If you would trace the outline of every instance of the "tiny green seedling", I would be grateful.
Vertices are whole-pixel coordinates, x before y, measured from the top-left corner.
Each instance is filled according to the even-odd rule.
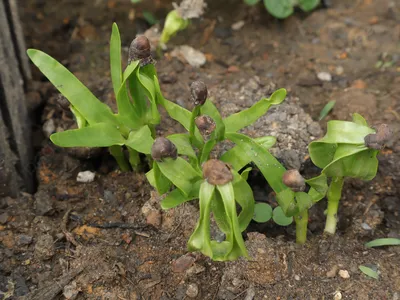
[[[365,274],[365,275],[370,277],[374,279],[379,279],[379,275],[378,272],[369,267],[361,265],[360,264],[359,268],[361,272]]]
[[[334,234],[336,230],[338,208],[343,186],[344,178],[348,177],[357,178],[364,180],[371,180],[376,176],[378,165],[377,155],[389,139],[391,134],[389,127],[383,124],[374,129],[369,127],[365,119],[360,114],[353,114],[353,122],[339,121],[332,121],[328,122],[327,131],[325,137],[310,143],[309,148],[310,157],[314,164],[322,169],[322,174],[332,179],[331,180],[327,194],[328,201],[327,218],[325,232],[330,234]]]
[[[382,239],[377,239],[369,242],[364,245],[369,248],[375,247],[388,246],[400,246],[400,239],[398,238],[380,238]]]
[[[284,19],[292,15],[294,11],[294,7],[298,6],[302,11],[308,12],[316,8],[319,4],[321,0],[263,0],[264,5],[268,12],[275,17],[279,19]],[[246,4],[250,5],[254,5],[260,2],[262,0],[244,0]]]

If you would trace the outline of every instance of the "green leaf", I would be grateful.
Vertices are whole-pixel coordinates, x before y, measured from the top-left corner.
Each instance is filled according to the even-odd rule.
[[[266,203],[257,203],[255,204],[254,215],[253,220],[259,223],[264,223],[268,221],[272,218],[272,209],[270,205]]]
[[[77,78],[62,65],[53,58],[45,53],[41,51],[33,49],[28,49],[27,53],[31,60],[48,79],[58,90],[62,94],[63,94],[77,111],[87,120],[90,125],[97,123],[109,123],[113,125],[120,125],[116,117],[108,106],[97,99]]]
[[[310,195],[304,192],[297,192],[295,193],[295,197],[297,204],[298,209],[299,207],[299,212],[297,213],[301,213],[305,210],[307,210],[312,207],[313,203],[313,201]]]
[[[235,146],[223,154],[220,158],[220,160],[221,160],[228,163],[232,165],[232,166],[235,170],[239,170],[248,165],[251,161],[250,157],[246,155],[242,155],[242,151],[240,147],[236,146]],[[253,140],[257,142],[257,143],[261,145],[264,149],[268,150],[269,149],[275,144],[276,140],[276,138],[271,136],[264,136],[266,137],[256,138]]]
[[[369,248],[374,247],[387,246],[391,246],[400,245],[400,239],[396,238],[380,238],[382,239],[377,239],[369,242],[364,245]]]
[[[299,2],[298,4],[301,9],[306,12],[308,12],[314,9],[319,5],[320,1],[321,0],[299,0]]]
[[[70,105],[70,109],[74,116],[76,120],[79,129],[80,128],[86,127],[87,123],[86,119],[79,113],[79,111],[74,108],[73,105]]]
[[[231,235],[232,241],[228,240],[229,235],[227,235],[227,241],[232,243],[232,249],[229,254],[221,258],[221,260],[234,260],[241,256],[248,257],[247,249],[246,249],[239,225],[239,222],[236,211],[235,198],[234,190],[231,182],[224,185],[218,185],[217,188],[220,194],[225,207],[225,210],[230,221],[232,234]],[[213,259],[216,259],[216,255],[214,255]]]
[[[164,176],[160,169],[159,170],[158,164],[154,161],[153,162],[154,185],[156,188],[159,194],[161,195],[169,191],[170,188],[172,184],[170,180]]]
[[[247,168],[244,170],[243,170],[241,174],[240,174],[243,179],[243,180],[247,181],[248,179],[249,173],[250,173],[252,169],[253,168],[249,167]]]
[[[295,200],[295,194],[290,188],[283,190],[276,194],[276,200],[286,216],[291,217],[297,215],[299,212],[299,208]]]
[[[313,203],[315,203],[319,201],[324,198],[328,190],[327,177],[326,175],[322,173],[321,175],[307,180],[305,182],[311,187],[308,193],[312,199]]]
[[[215,145],[216,145],[217,141],[213,139],[209,139],[211,140],[207,141],[203,148],[201,152],[200,161],[200,165],[201,165],[206,162],[209,158],[211,152]]]
[[[122,82],[122,77],[121,54],[121,42],[119,30],[117,24],[113,23],[111,36],[110,41],[110,59],[111,75],[114,92],[116,97]]]
[[[154,142],[153,138],[152,137],[150,128],[148,126],[144,126],[139,129],[140,130],[130,132],[129,136],[125,143],[128,146],[137,151],[141,153],[148,154],[152,153],[151,152],[151,148]]]
[[[216,128],[212,134],[211,140],[212,139],[214,139],[218,141],[222,141],[224,139],[225,129],[225,125],[220,114],[218,110],[213,103],[213,102],[208,99],[207,99],[205,103],[201,107],[201,114],[210,116],[214,121],[216,125]]]
[[[178,154],[187,156],[189,157],[197,160],[197,156],[190,143],[190,139],[188,134],[173,134],[166,137],[176,146],[178,153]]]
[[[281,19],[287,18],[289,16],[293,13],[293,5],[291,0],[264,0],[264,4],[269,13],[275,17]]]
[[[321,111],[319,117],[318,121],[319,120],[320,121],[324,119],[334,107],[336,103],[336,101],[332,100],[334,101],[329,101],[324,107]]]
[[[236,202],[240,205],[241,209],[238,218],[240,232],[242,232],[247,228],[253,217],[254,213],[254,209],[255,203],[252,190],[249,184],[236,172],[232,171],[234,176],[233,185],[235,197]]]
[[[116,97],[118,110],[118,114],[119,118],[123,120],[124,123],[132,129],[136,129],[140,127],[142,122],[129,97],[128,90],[126,86],[127,81],[130,77],[135,75],[135,71],[138,67],[139,62],[135,61],[130,64],[125,70],[122,78],[122,82]]]
[[[200,198],[199,197],[199,192],[201,183],[205,180],[202,179],[194,183],[193,187],[188,196],[185,196],[179,189],[175,189],[168,194],[161,202],[161,208],[164,209],[168,209],[176,207],[185,202]]]
[[[260,2],[260,0],[244,0],[244,1],[247,5],[252,6]]]
[[[360,114],[356,113],[355,112],[352,116],[353,122],[360,125],[365,126],[369,127],[367,122]]]
[[[221,196],[220,193],[215,193],[215,195],[211,203],[211,208],[213,215],[215,221],[216,221],[217,225],[222,232],[226,235],[231,235],[231,231],[230,220],[229,220],[227,212],[225,211],[225,207]]]
[[[379,278],[379,276],[377,272],[370,268],[365,266],[360,265],[359,267],[360,271],[364,273],[366,275],[372,278],[377,279]]]
[[[275,223],[281,226],[286,226],[290,225],[293,221],[293,218],[291,217],[287,217],[280,206],[277,206],[273,211],[273,219]]]
[[[171,37],[172,37],[179,31],[180,31],[186,28],[189,24],[189,20],[186,20],[182,18],[176,10],[173,10],[169,12],[167,16],[164,24],[164,28],[161,35],[160,42],[162,44],[167,44]]]
[[[286,95],[286,89],[279,89],[272,94],[270,98],[264,98],[259,101],[249,108],[239,112],[231,115],[224,119],[225,127],[225,132],[235,132],[243,128],[252,124],[265,114],[272,105],[276,105],[281,103],[285,99]]]
[[[147,66],[144,67],[139,69],[138,77],[141,84],[150,102],[150,115],[148,118],[148,122],[149,120],[151,124],[159,124],[160,122],[160,115],[157,108],[156,95],[157,91],[156,90],[156,84],[154,81],[153,77],[149,77],[144,70],[142,73],[142,69],[149,67]]]
[[[247,136],[242,134],[236,133],[226,133],[226,138],[230,140],[235,143],[240,150],[242,156],[248,156],[248,160],[249,159],[255,163],[262,173],[274,191],[278,193],[283,190],[288,189],[282,182],[282,178],[283,174],[286,170],[279,162],[276,158],[272,156],[269,152],[255,141]]]
[[[210,222],[211,202],[213,198],[215,190],[215,186],[203,181],[200,187],[199,198],[200,214],[198,222],[195,229],[190,238],[188,242],[188,247],[189,251],[193,251],[200,250],[203,254],[213,258],[213,253],[210,241]]]
[[[178,188],[182,191],[185,196],[188,196],[191,190],[194,183],[195,182],[202,178],[202,175],[198,172],[186,161],[179,157],[175,160],[171,159],[167,159],[161,162],[157,162],[158,165],[162,173]]]
[[[125,141],[120,132],[115,126],[105,123],[98,123],[89,126],[78,129],[71,130],[55,133],[50,136],[51,141],[56,145],[62,147],[108,147],[114,145],[123,145]]]

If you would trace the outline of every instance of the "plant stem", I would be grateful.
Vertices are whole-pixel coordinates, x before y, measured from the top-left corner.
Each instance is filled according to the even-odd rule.
[[[326,223],[324,232],[334,235],[336,231],[337,221],[337,216],[339,204],[339,201],[341,197],[342,190],[344,179],[343,177],[333,177],[328,190],[327,195],[328,202]]]
[[[118,164],[121,170],[124,172],[130,171],[130,168],[128,164],[124,155],[122,147],[118,145],[114,145],[110,147],[109,146],[109,151],[112,156],[114,157]]]
[[[129,158],[129,162],[131,166],[134,171],[138,171],[139,170],[140,160],[139,153],[135,150],[129,147],[128,146]]]
[[[307,234],[308,216],[308,209],[304,209],[301,213],[295,216],[296,230],[296,243],[300,244],[304,244],[306,242],[307,238]]]

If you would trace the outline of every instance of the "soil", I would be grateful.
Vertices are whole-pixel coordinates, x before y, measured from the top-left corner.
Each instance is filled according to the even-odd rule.
[[[6,198],[0,200],[0,290],[7,299],[97,299],[400,299],[400,247],[365,248],[364,243],[378,237],[400,237],[400,192],[399,188],[400,128],[400,5],[398,1],[381,0],[335,1],[308,14],[299,11],[284,21],[274,20],[261,6],[249,7],[240,1],[224,1],[209,1],[206,15],[171,40],[168,51],[156,62],[164,95],[184,106],[189,106],[189,83],[198,78],[207,83],[217,106],[227,113],[238,108],[247,107],[275,88],[284,87],[289,91],[288,104],[303,108],[291,115],[311,124],[328,101],[336,100],[335,108],[319,125],[324,129],[328,119],[349,120],[353,111],[364,115],[370,124],[389,123],[393,129],[394,137],[379,157],[380,164],[377,177],[372,181],[346,180],[339,213],[339,228],[335,237],[323,237],[325,201],[321,201],[310,210],[309,241],[303,246],[294,244],[294,226],[279,227],[271,223],[250,226],[246,233],[246,243],[252,259],[233,262],[215,262],[197,253],[186,253],[186,243],[196,223],[198,211],[195,201],[169,211],[160,211],[158,195],[149,186],[143,173],[121,173],[106,151],[67,151],[51,145],[45,133],[72,127],[71,116],[58,107],[56,90],[48,84],[38,70],[33,67],[34,79],[28,97],[35,128],[37,191],[34,195],[23,193],[18,199]],[[62,62],[103,101],[115,107],[110,78],[108,56],[108,41],[112,22],[117,21],[121,32],[125,57],[131,40],[149,27],[142,14],[150,10],[160,20],[172,6],[169,1],[145,1],[136,7],[129,1],[53,1],[29,0],[20,5],[27,46],[43,50]],[[182,44],[190,45],[206,54],[207,62],[202,68],[195,68],[169,55],[173,47]],[[252,179],[258,201],[272,201],[265,183],[254,172]],[[90,183],[78,183],[76,178],[79,171],[95,171],[95,180]],[[379,270],[378,281],[367,277],[358,269],[362,264]],[[305,173],[315,172],[307,158],[297,159],[303,152],[299,150],[294,156]],[[167,120],[158,130],[158,134],[168,134],[181,129]],[[331,74],[331,81],[321,81],[316,75],[322,71]],[[314,125],[307,129],[309,134],[322,135],[320,128]],[[239,30],[232,30],[231,25],[243,19],[245,25]],[[261,135],[269,132],[267,128],[255,126],[252,130]],[[278,139],[277,156],[287,141]]]

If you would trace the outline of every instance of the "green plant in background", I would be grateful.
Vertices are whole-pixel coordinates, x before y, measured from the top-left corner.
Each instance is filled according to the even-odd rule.
[[[325,232],[331,234],[335,234],[337,223],[337,217],[339,202],[341,196],[344,179],[347,177],[356,178],[369,181],[373,179],[376,175],[378,167],[378,161],[376,156],[383,147],[390,137],[390,130],[388,126],[384,124],[379,126],[375,129],[369,127],[365,119],[360,114],[353,114],[353,122],[341,121],[329,121],[327,127],[327,132],[324,137],[316,141],[311,142],[309,146],[310,157],[314,164],[322,169],[322,174],[332,179],[331,180],[327,194],[328,204]]]
[[[284,19],[290,16],[294,11],[294,7],[298,6],[302,11],[308,12],[316,8],[319,4],[321,0],[263,0],[264,5],[268,12],[275,17],[280,19]],[[246,4],[250,5],[254,5],[260,2],[262,0],[244,0]]]
[[[110,43],[110,61],[112,82],[118,109],[118,113],[114,114],[108,106],[100,101],[71,73],[63,66],[50,56],[38,50],[30,49],[27,52],[31,60],[70,103],[70,108],[76,119],[78,125],[78,129],[64,131],[53,134],[50,138],[54,144],[63,147],[108,147],[120,166],[121,170],[126,171],[130,169],[123,152],[123,145],[127,148],[129,155],[129,163],[133,169],[138,169],[140,161],[139,153],[150,154],[152,144],[155,133],[154,126],[160,122],[160,116],[157,108],[154,84],[154,77],[155,71],[150,52],[150,45],[147,39],[143,35],[137,38],[131,43],[129,64],[122,73],[121,56],[121,42],[118,27],[114,23]]]
[[[160,44],[163,48],[167,44],[170,39],[178,32],[183,30],[187,28],[190,23],[191,22],[187,19],[182,18],[178,10],[177,11],[176,9],[169,12],[166,18],[160,40]]]

